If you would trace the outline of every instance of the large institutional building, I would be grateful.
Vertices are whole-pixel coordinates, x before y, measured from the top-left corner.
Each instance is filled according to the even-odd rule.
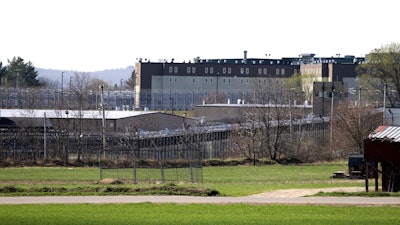
[[[355,80],[357,76],[355,69],[356,65],[364,62],[365,58],[352,56],[320,57],[315,57],[315,54],[302,54],[297,57],[277,59],[263,58],[248,58],[246,50],[242,59],[195,59],[191,62],[174,62],[174,60],[159,62],[151,62],[147,60],[138,60],[136,67],[137,78],[135,92],[135,108],[157,110],[163,109],[172,110],[180,110],[193,109],[195,105],[203,104],[226,103],[245,104],[256,91],[264,88],[273,87],[282,90],[283,86],[283,80],[297,74],[312,76],[312,82],[330,81],[347,82],[349,88],[355,86]]]

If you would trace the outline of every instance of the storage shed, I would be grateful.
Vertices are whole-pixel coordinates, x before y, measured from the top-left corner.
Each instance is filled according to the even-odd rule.
[[[364,158],[366,165],[366,170],[365,174],[369,174],[368,171],[372,169],[375,176],[375,191],[379,191],[379,181],[378,176],[380,173],[382,180],[382,186],[381,188],[383,192],[396,192],[400,191],[400,127],[394,126],[380,126],[364,140]],[[366,191],[368,191],[368,177],[367,175],[365,180],[366,184]],[[372,161],[372,165],[368,163]]]

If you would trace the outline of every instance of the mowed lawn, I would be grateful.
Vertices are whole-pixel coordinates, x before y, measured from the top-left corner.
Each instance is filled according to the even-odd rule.
[[[0,205],[0,220],[2,225],[15,224],[21,224],[39,225],[46,224],[59,225],[63,224],[68,225],[83,224],[87,225],[96,224],[116,224],[120,225],[127,224],[159,224],[165,225],[188,224],[192,225],[197,224],[225,224],[229,225],[238,224],[276,224],[283,225],[287,224],[300,225],[314,224],[329,225],[341,225],[345,224],[358,225],[383,225],[385,224],[392,225],[400,223],[400,207],[379,207],[339,206],[283,205],[257,205],[235,204],[224,205],[206,204],[161,204],[141,203],[139,204],[90,204],[56,205]]]
[[[242,196],[254,194],[272,190],[298,188],[315,188],[357,186],[361,188],[364,184],[364,180],[344,179],[333,179],[329,177],[336,171],[347,171],[346,161],[341,163],[335,163],[312,165],[296,165],[284,166],[280,165],[258,166],[208,167],[203,167],[203,183],[195,183],[168,181],[168,176],[166,182],[173,182],[179,185],[208,188],[218,190],[222,195],[229,196]],[[0,168],[0,181],[2,185],[27,186],[75,186],[96,185],[100,177],[100,173],[98,168],[79,168],[51,167],[47,168],[35,167],[21,167],[17,168]],[[132,169],[121,169],[117,170],[103,170],[103,178],[115,178],[124,180],[127,185],[141,187],[145,186],[158,185],[157,182],[142,182],[139,184],[132,184]],[[159,174],[159,170],[150,170],[142,169],[137,171],[137,176],[146,180],[144,176],[148,176],[152,172],[151,178],[160,178]]]
[[[193,224],[316,224],[363,224],[400,224],[400,207],[388,206],[340,206],[306,205],[282,205],[278,204],[266,205],[236,204],[162,204],[140,203],[138,204],[64,204],[14,205],[0,205],[0,224],[71,224]],[[364,186],[363,180],[336,179],[329,178],[334,171],[346,171],[346,162],[315,165],[303,165],[281,166],[277,165],[261,166],[209,167],[203,168],[203,183],[198,184],[184,183],[176,183],[178,185],[213,188],[228,196],[242,196],[271,190],[297,188],[312,188],[358,186]],[[18,168],[0,168],[0,186],[23,186],[27,187],[46,186],[88,186],[99,185],[99,170],[95,168],[57,168],[22,167]],[[163,184],[150,183],[134,184],[128,182],[132,174],[132,170],[123,170],[113,171],[103,172],[103,178],[119,178],[128,181],[122,185],[135,186],[151,186]],[[150,171],[140,171],[145,174]]]

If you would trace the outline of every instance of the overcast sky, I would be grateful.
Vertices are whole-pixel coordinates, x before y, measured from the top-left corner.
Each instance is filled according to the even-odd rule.
[[[7,65],[7,60],[19,55],[26,61],[31,61],[36,67],[67,70],[94,71],[132,66],[139,57],[148,58],[152,61],[175,58],[175,61],[190,60],[197,56],[204,58],[242,58],[244,49],[248,51],[248,58],[261,58],[268,54],[270,58],[295,57],[302,53],[314,53],[318,56],[325,57],[337,54],[363,56],[371,50],[393,42],[400,42],[400,31],[399,2],[392,0],[332,0],[328,1],[314,0],[288,0],[284,1],[256,0],[204,0],[198,1],[184,0],[2,0],[0,14],[0,61]]]

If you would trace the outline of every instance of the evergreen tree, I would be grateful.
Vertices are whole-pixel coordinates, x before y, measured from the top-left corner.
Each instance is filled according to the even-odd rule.
[[[125,83],[125,88],[127,89],[134,90],[136,83],[136,77],[137,75],[135,70],[133,70],[130,77]]]
[[[31,62],[26,63],[23,61],[25,60],[20,57],[15,57],[11,60],[8,60],[9,65],[7,66],[5,74],[5,80],[4,78],[2,84],[8,85],[16,87],[25,87],[40,86],[42,85],[37,77],[38,73]]]
[[[7,71],[7,67],[4,67],[1,61],[0,63],[0,85],[2,85],[5,81],[6,73]]]

